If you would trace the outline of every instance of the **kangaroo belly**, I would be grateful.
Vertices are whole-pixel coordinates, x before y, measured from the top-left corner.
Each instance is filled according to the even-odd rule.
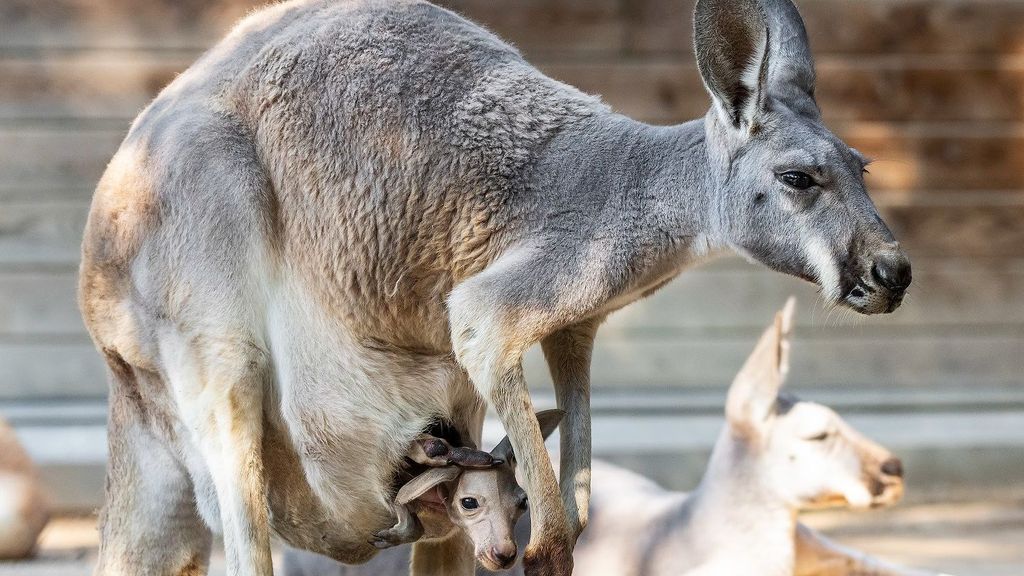
[[[362,339],[343,324],[333,322],[331,314],[296,279],[285,281],[273,300],[267,315],[268,343],[275,373],[274,395],[268,415],[264,449],[276,530],[290,543],[344,560],[375,550],[368,543],[373,532],[392,526],[393,478],[413,439],[435,418],[445,418],[455,423],[467,437],[478,439],[484,406],[463,372],[450,355],[421,353]]]

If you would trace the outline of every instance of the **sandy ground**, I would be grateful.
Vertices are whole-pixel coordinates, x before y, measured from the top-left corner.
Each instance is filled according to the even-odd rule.
[[[828,512],[805,515],[802,520],[844,544],[899,563],[940,571],[959,576],[1024,576],[1024,501],[902,506],[889,510],[860,513]],[[94,517],[74,518],[58,518],[49,525],[41,538],[38,558],[28,562],[0,563],[0,576],[90,576],[95,559],[97,540]],[[215,552],[210,572],[213,576],[224,574],[223,556]]]

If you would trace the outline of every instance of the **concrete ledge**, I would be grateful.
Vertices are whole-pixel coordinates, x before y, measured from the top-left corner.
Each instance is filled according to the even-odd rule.
[[[908,500],[923,501],[993,497],[1017,497],[1024,494],[1024,390],[993,389],[897,392],[889,390],[824,391],[798,390],[800,396],[833,406],[855,427],[889,448],[903,459],[907,468]],[[623,390],[594,396],[594,455],[642,472],[668,487],[683,490],[692,488],[702,475],[709,451],[722,425],[723,391],[661,391]],[[106,450],[104,402],[89,402],[0,404],[0,413],[14,424],[24,444],[41,469],[43,480],[60,510],[94,510],[101,503]],[[485,444],[495,443],[504,433],[496,419],[490,417],[485,425]],[[541,393],[535,394],[538,409],[554,405],[551,396]]]

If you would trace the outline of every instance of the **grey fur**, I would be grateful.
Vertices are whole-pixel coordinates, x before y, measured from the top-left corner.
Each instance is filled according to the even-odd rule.
[[[891,311],[903,295],[873,283],[873,261],[906,262],[865,193],[859,158],[770,79],[814,76],[808,61],[786,62],[802,35],[793,31],[785,44],[766,42],[768,67],[756,85],[756,102],[739,127],[713,109],[705,119],[671,127],[650,127],[611,112],[596,99],[542,75],[497,37],[446,10],[415,0],[293,0],[256,12],[166,88],[136,120],[97,188],[83,243],[80,301],[86,324],[111,369],[112,461],[99,572],[186,571],[205,564],[210,535],[195,520],[224,535],[231,574],[269,574],[270,527],[290,543],[355,563],[373,556],[369,535],[394,524],[389,480],[405,449],[431,417],[448,417],[468,438],[478,440],[485,400],[492,404],[509,433],[533,505],[533,543],[524,556],[532,575],[569,573],[572,543],[585,524],[589,489],[589,356],[596,327],[606,314],[647,294],[712,253],[731,247],[780,271],[819,281],[828,300],[868,313]],[[542,339],[564,410],[561,499],[519,365],[522,352]],[[727,7],[745,15],[730,33],[759,38],[775,15],[780,4],[741,0]],[[175,495],[161,512],[141,514],[132,505],[173,477]],[[776,171],[795,168],[812,171],[822,186],[799,194],[777,181]],[[418,565],[465,571],[426,554],[464,555],[467,542],[423,546]],[[716,28],[725,14],[718,8],[701,25]],[[710,77],[708,85],[736,85],[739,79]],[[174,563],[136,551],[157,548]],[[779,74],[780,62],[797,70]]]

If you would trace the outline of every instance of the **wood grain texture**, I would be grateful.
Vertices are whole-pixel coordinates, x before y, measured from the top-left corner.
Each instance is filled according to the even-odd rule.
[[[915,262],[915,282],[905,304],[894,314],[882,317],[860,317],[838,310],[826,309],[821,303],[814,285],[781,275],[734,257],[688,271],[652,296],[613,314],[601,328],[602,335],[626,339],[633,337],[725,335],[741,331],[756,331],[763,327],[790,294],[798,296],[797,326],[815,328],[817,334],[841,335],[851,329],[855,334],[866,328],[905,336],[958,327],[973,331],[1024,324],[1024,263],[1024,259],[996,262],[967,260],[926,259]],[[0,337],[29,339],[79,337],[85,333],[75,300],[77,273],[72,267],[55,270],[0,270]]]
[[[1011,386],[1019,383],[1019,376],[1024,370],[1024,335],[1019,333],[970,335],[951,333],[924,334],[902,337],[864,330],[859,336],[847,334],[828,338],[805,330],[796,336],[793,345],[796,352],[792,364],[790,381],[795,387],[838,388],[853,386],[868,388],[991,386]],[[691,337],[619,338],[601,336],[595,347],[592,373],[593,387],[600,389],[658,387],[724,387],[728,385],[754,345],[759,333],[752,330],[749,334],[717,338],[702,336]],[[533,388],[550,389],[543,358],[534,351],[526,359],[527,378]]]
[[[613,315],[602,330],[594,365],[595,387],[721,387],[728,383],[764,323],[789,293],[798,294],[801,304],[794,382],[834,389],[855,386],[900,389],[1019,384],[1024,370],[1024,101],[1024,3],[1011,0],[799,0],[817,57],[818,97],[828,123],[852,145],[876,159],[868,179],[876,202],[915,262],[915,281],[906,305],[891,317],[863,319],[820,309],[812,286],[730,259],[686,274],[655,296]],[[156,93],[260,0],[6,0],[0,3],[0,312],[0,398],[96,398],[105,395],[103,368],[84,332],[73,299],[81,233],[93,187],[135,115]],[[617,110],[643,121],[666,124],[701,116],[710,104],[693,64],[690,25],[693,0],[448,0],[441,2],[509,39],[548,74],[602,97]],[[532,386],[544,390],[547,375],[534,352],[527,361]]]
[[[836,123],[832,125],[847,143],[875,159],[868,182],[872,190],[1023,190],[1024,183],[1024,124],[982,123]],[[40,124],[29,127],[0,125],[0,189],[20,186],[69,188],[95,184],[127,130],[128,121],[86,121],[58,125]]]
[[[828,57],[819,59],[817,97],[828,122],[877,121],[937,121],[1024,122],[1024,57],[1006,57],[993,61],[980,57],[876,56],[868,57]],[[0,120],[114,119],[129,120],[198,56],[198,52],[159,52],[140,50],[94,50],[44,55],[0,55]],[[619,111],[642,121],[666,124],[701,117],[710,105],[690,54],[676,58],[628,59],[614,57],[582,60],[547,57],[536,62],[547,74],[601,97]]]
[[[794,358],[791,379],[793,385],[823,389],[853,386],[868,388],[909,388],[1016,385],[1024,367],[1024,335],[1017,333],[972,334],[955,332],[902,336],[866,331],[828,337],[806,330],[793,342],[800,355]],[[605,389],[656,387],[721,388],[728,385],[757,339],[758,329],[720,337],[704,335],[643,338],[634,335],[627,339],[603,335],[596,346],[592,371],[594,388]],[[0,338],[0,400],[23,399],[92,398],[105,396],[106,388],[104,370],[100,358],[87,340],[24,342],[9,342]],[[526,359],[527,378],[533,388],[550,391],[550,381],[540,352],[532,349]]]
[[[804,18],[813,50],[817,54],[999,54],[1024,52],[1024,3],[1004,0],[798,0],[797,4]],[[634,0],[626,3],[630,20],[628,44],[630,53],[636,55],[689,53],[692,44],[691,17],[694,0]]]

